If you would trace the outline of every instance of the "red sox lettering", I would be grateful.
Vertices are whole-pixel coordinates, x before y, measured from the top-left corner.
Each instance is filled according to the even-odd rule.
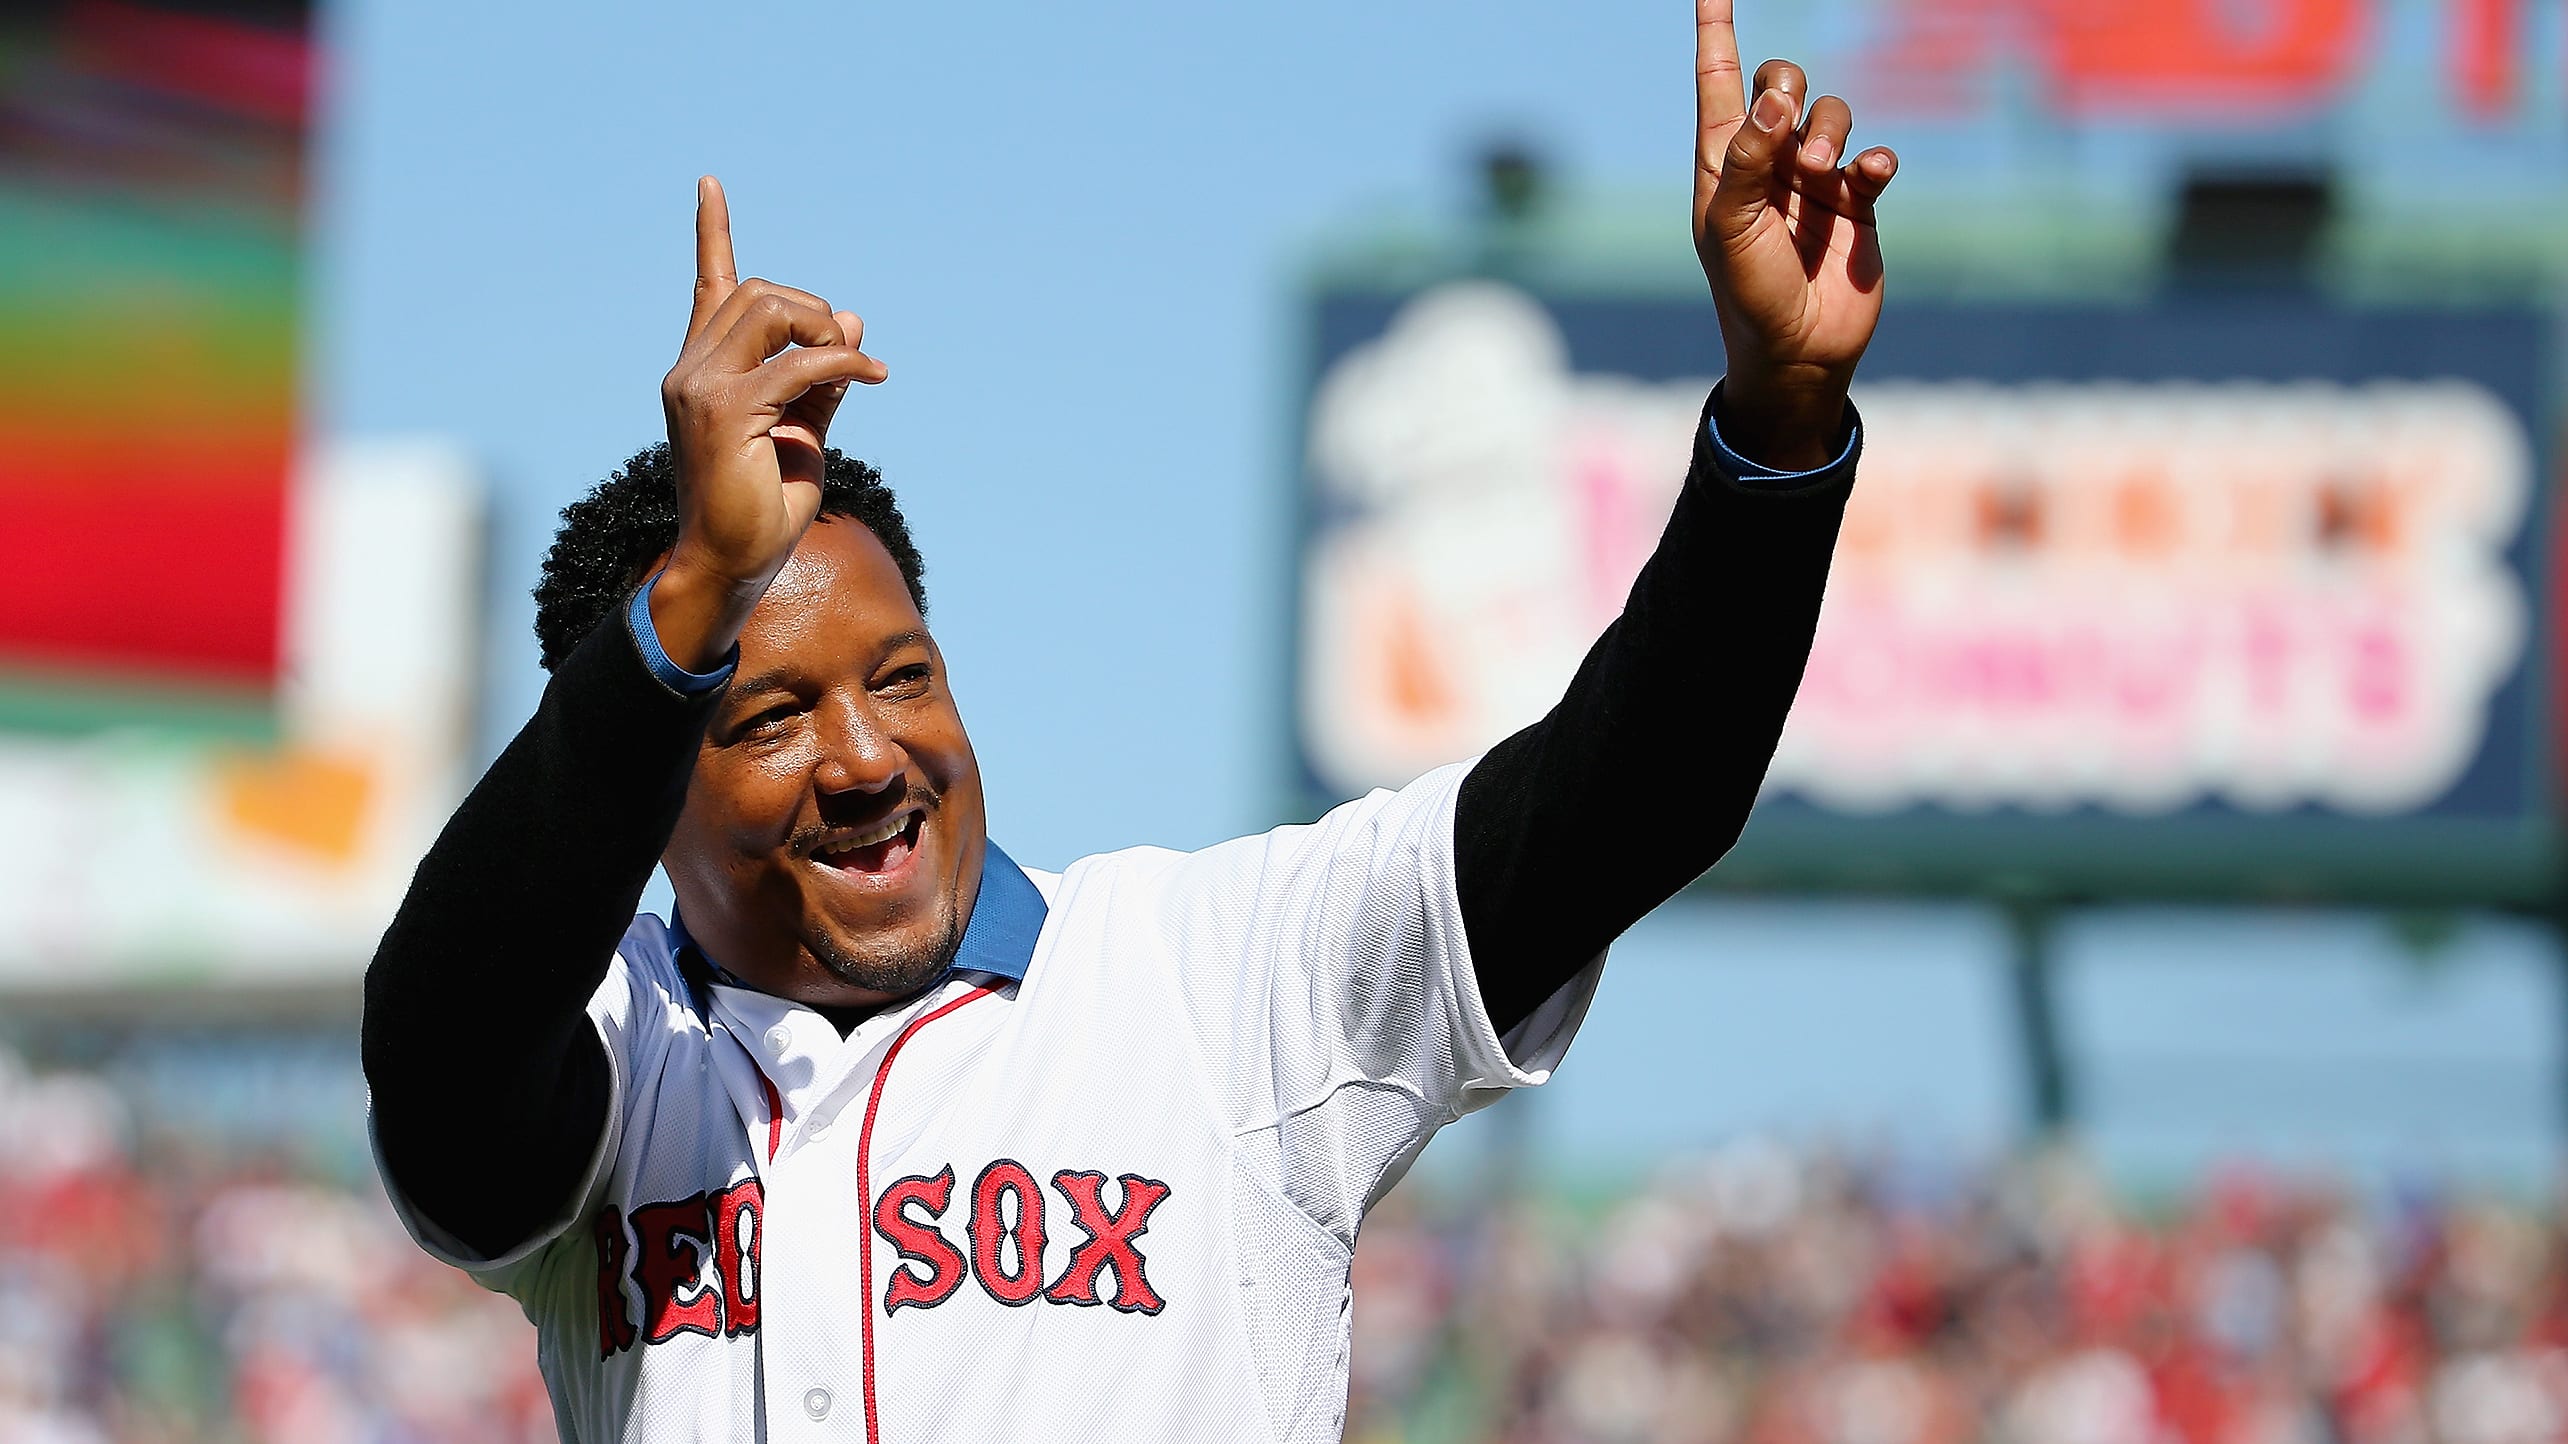
[[[905,1177],[894,1182],[881,1193],[873,1213],[874,1228],[898,1250],[902,1259],[925,1266],[923,1275],[906,1266],[895,1266],[883,1302],[887,1315],[905,1307],[933,1307],[945,1301],[965,1280],[965,1258],[934,1225],[950,1203],[955,1176],[950,1165],[932,1177]],[[923,1211],[927,1222],[916,1222],[907,1213],[913,1206]]]
[[[640,1343],[659,1343],[687,1332],[718,1338],[752,1333],[758,1327],[761,1184],[750,1178],[718,1192],[700,1192],[685,1199],[637,1206],[626,1220],[611,1204],[596,1216],[593,1235],[598,1259],[599,1348],[603,1359]],[[631,1313],[625,1284],[629,1278],[643,1306],[639,1323]],[[708,1257],[717,1279],[709,1284],[703,1278]]]
[[[1002,1159],[985,1167],[974,1186],[966,1233],[970,1241],[974,1275],[993,1298],[1008,1306],[1030,1303],[1043,1289],[1042,1260],[1046,1234],[1043,1197],[1031,1173],[1015,1160]],[[1004,1261],[1011,1250],[1017,1260],[1012,1273]]]
[[[1005,1158],[987,1165],[959,1199],[955,1169],[897,1179],[881,1191],[871,1212],[873,1228],[900,1254],[882,1299],[886,1315],[945,1304],[970,1276],[995,1302],[1012,1307],[1040,1301],[1157,1316],[1167,1304],[1148,1279],[1139,1241],[1153,1212],[1172,1193],[1168,1184],[1134,1174],[1120,1176],[1115,1204],[1106,1202],[1107,1174],[1067,1169],[1052,1174],[1049,1195],[1025,1165]],[[762,1185],[752,1178],[722,1190],[633,1207],[628,1215],[609,1205],[594,1220],[600,1358],[688,1334],[731,1338],[758,1330]],[[1052,1228],[1051,1193],[1067,1208],[1067,1222],[1084,1236],[1048,1284],[1043,1275],[1044,1249]],[[959,1204],[963,1247],[940,1226]]]
[[[1051,1182],[1072,1204],[1075,1222],[1088,1236],[1088,1241],[1073,1252],[1060,1278],[1045,1292],[1051,1302],[1092,1306],[1099,1303],[1099,1273],[1111,1268],[1116,1281],[1116,1294],[1105,1302],[1118,1311],[1157,1315],[1166,1304],[1147,1282],[1143,1259],[1132,1241],[1147,1230],[1148,1215],[1171,1194],[1167,1184],[1127,1174],[1120,1179],[1121,1207],[1109,1214],[1101,1196],[1106,1177],[1100,1172],[1056,1172]]]
[[[1166,1304],[1146,1277],[1146,1260],[1134,1242],[1147,1231],[1149,1215],[1172,1193],[1168,1184],[1129,1173],[1120,1178],[1119,1204],[1110,1209],[1104,1199],[1106,1174],[1062,1169],[1050,1181],[1071,1212],[1070,1222],[1086,1236],[1048,1287],[1042,1277],[1043,1249],[1048,1236],[1046,1195],[1025,1165],[1003,1158],[983,1169],[970,1191],[963,1232],[969,1245],[969,1272],[994,1300],[1013,1307],[1033,1302],[1110,1307],[1120,1312],[1158,1315]],[[966,1257],[938,1226],[954,1199],[955,1174],[950,1165],[935,1175],[900,1178],[884,1189],[873,1211],[874,1228],[902,1256],[884,1293],[886,1314],[908,1307],[935,1307],[953,1295],[966,1273]],[[1112,1295],[1100,1294],[1101,1275],[1112,1272]]]

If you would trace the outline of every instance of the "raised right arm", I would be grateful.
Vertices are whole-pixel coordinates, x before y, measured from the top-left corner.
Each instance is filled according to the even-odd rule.
[[[726,198],[710,176],[698,184],[695,294],[684,347],[661,387],[677,477],[679,532],[641,604],[604,621],[558,667],[536,713],[466,799],[423,862],[366,975],[362,1050],[377,1141],[390,1179],[420,1214],[486,1259],[507,1255],[564,1211],[601,1145],[612,1105],[612,1068],[587,1010],[675,823],[740,630],[818,512],[826,432],[849,382],[881,382],[886,368],[860,350],[862,321],[808,293],[736,275]]]
[[[486,1259],[507,1254],[563,1209],[601,1143],[611,1103],[610,1065],[587,1011],[677,819],[694,759],[720,688],[682,695],[647,667],[624,612],[605,621],[560,664],[531,719],[467,797],[425,858],[365,977],[362,1051],[377,1143],[392,1181],[418,1212]]]

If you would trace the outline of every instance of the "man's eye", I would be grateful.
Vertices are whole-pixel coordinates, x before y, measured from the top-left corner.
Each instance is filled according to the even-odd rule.
[[[778,729],[794,715],[794,708],[780,704],[753,715],[743,723],[740,729],[743,734],[752,735],[770,732]]]
[[[897,692],[914,692],[925,688],[932,675],[932,670],[927,664],[919,663],[901,668],[890,675],[882,685],[882,690]]]

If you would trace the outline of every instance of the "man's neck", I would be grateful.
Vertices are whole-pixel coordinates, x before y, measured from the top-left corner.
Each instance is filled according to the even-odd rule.
[[[860,1025],[885,1009],[907,1000],[896,1000],[877,1005],[848,1007],[813,1005],[812,1010],[831,1023],[843,1040]]]

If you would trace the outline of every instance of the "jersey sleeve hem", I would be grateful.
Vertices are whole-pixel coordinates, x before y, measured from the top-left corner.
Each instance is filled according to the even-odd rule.
[[[1601,952],[1550,994],[1532,1014],[1501,1037],[1489,1013],[1462,916],[1458,890],[1453,885],[1453,814],[1459,794],[1459,779],[1472,764],[1455,764],[1439,809],[1436,834],[1446,853],[1432,873],[1443,881],[1439,901],[1453,943],[1449,976],[1457,1011],[1458,1097],[1445,1101],[1452,1119],[1479,1109],[1512,1089],[1539,1086],[1549,1081],[1583,1021],[1600,982],[1605,959]]]

